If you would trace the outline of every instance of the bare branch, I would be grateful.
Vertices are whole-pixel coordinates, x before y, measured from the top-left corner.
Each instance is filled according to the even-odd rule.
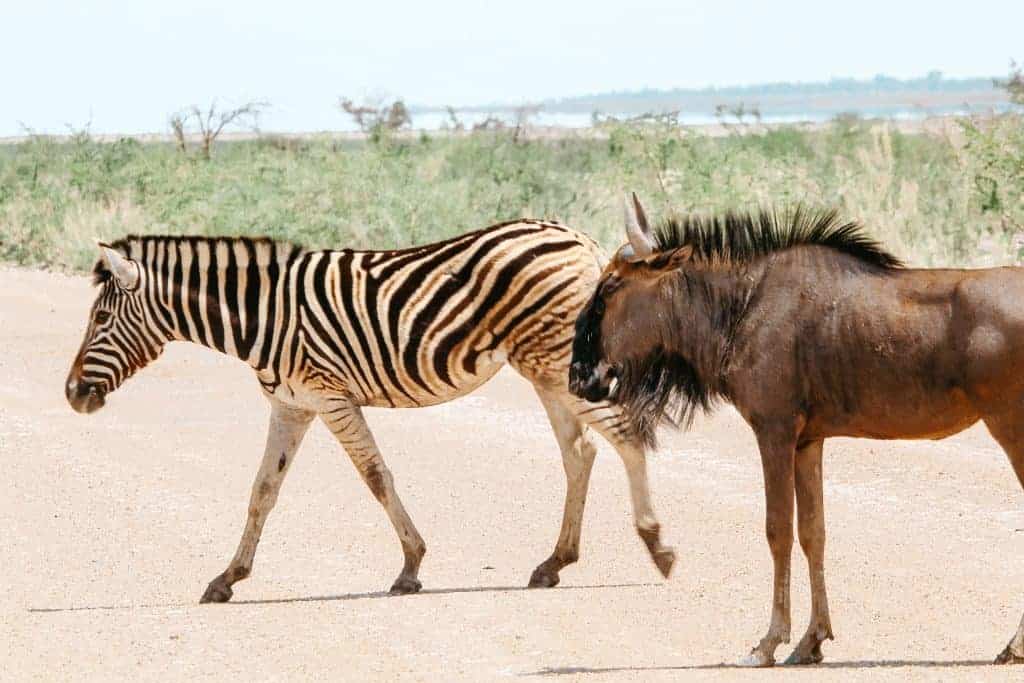
[[[179,112],[171,115],[169,121],[175,140],[177,149],[184,154],[187,151],[186,136],[185,132],[186,122],[185,114]]]
[[[210,157],[212,145],[225,128],[231,125],[240,125],[246,121],[253,130],[257,128],[259,115],[270,105],[266,100],[253,100],[233,109],[222,110],[218,108],[215,98],[205,110],[196,105],[170,116],[170,124],[180,150],[185,151],[185,136],[190,124],[197,130],[200,140],[200,149],[202,157],[208,160]]]
[[[352,99],[341,97],[339,101],[339,107],[350,116],[359,128],[373,140],[380,140],[384,135],[411,125],[411,116],[403,100],[397,99],[388,104],[381,102],[365,101],[361,104],[356,104]]]
[[[1005,80],[995,80],[995,85],[1007,91],[1009,95],[1010,100],[1016,104],[1024,105],[1024,72],[1022,66],[1011,60],[1009,78]]]

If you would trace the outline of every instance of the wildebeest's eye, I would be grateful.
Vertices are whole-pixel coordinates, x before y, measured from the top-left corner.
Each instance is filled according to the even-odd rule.
[[[621,282],[619,278],[613,276],[605,279],[599,286],[599,296],[602,298],[609,296],[620,286]]]
[[[96,323],[101,325],[106,323],[110,318],[110,311],[100,310],[95,313],[95,319]]]

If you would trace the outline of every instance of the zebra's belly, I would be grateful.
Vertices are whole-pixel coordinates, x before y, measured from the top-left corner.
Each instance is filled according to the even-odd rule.
[[[446,380],[434,376],[415,381],[379,367],[377,374],[378,382],[359,382],[307,372],[303,377],[285,380],[274,393],[275,397],[303,408],[319,411],[324,410],[333,401],[343,398],[361,406],[387,408],[408,408],[423,407],[445,403],[470,393],[491,379],[507,361],[504,353],[494,353],[480,359],[472,373],[464,370],[450,373]]]
[[[427,389],[418,384],[413,385],[405,384],[399,391],[380,392],[365,396],[359,397],[359,404],[367,406],[389,408],[407,408],[424,407],[444,403],[469,394],[492,378],[505,363],[504,359],[497,362],[492,361],[478,366],[473,374],[465,372],[454,374],[450,377],[450,382],[430,382]]]

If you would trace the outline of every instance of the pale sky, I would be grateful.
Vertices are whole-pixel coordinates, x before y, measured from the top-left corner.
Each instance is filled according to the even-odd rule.
[[[87,0],[75,2],[8,0],[0,13],[0,136],[19,134],[23,124],[39,132],[66,132],[65,123],[80,127],[91,121],[93,132],[164,132],[170,112],[216,97],[229,102],[261,97],[273,103],[263,127],[278,130],[338,129],[345,118],[336,107],[337,96],[398,95],[415,104],[473,104],[526,101],[615,90],[826,80],[832,77],[920,76],[935,68],[950,76],[1004,76],[1011,58],[1024,61],[1024,0],[976,0],[953,2],[848,1],[606,0],[520,0],[501,4],[479,0],[321,2],[233,0]]]

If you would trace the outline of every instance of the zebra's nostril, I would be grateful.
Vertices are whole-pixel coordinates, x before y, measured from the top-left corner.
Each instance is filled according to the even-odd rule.
[[[66,385],[65,394],[70,399],[76,398],[79,399],[98,393],[98,385],[95,383],[73,379],[69,379]]]
[[[66,385],[66,398],[74,410],[80,413],[91,413],[102,407],[105,402],[105,391],[102,383],[89,382],[85,381],[69,380]]]

